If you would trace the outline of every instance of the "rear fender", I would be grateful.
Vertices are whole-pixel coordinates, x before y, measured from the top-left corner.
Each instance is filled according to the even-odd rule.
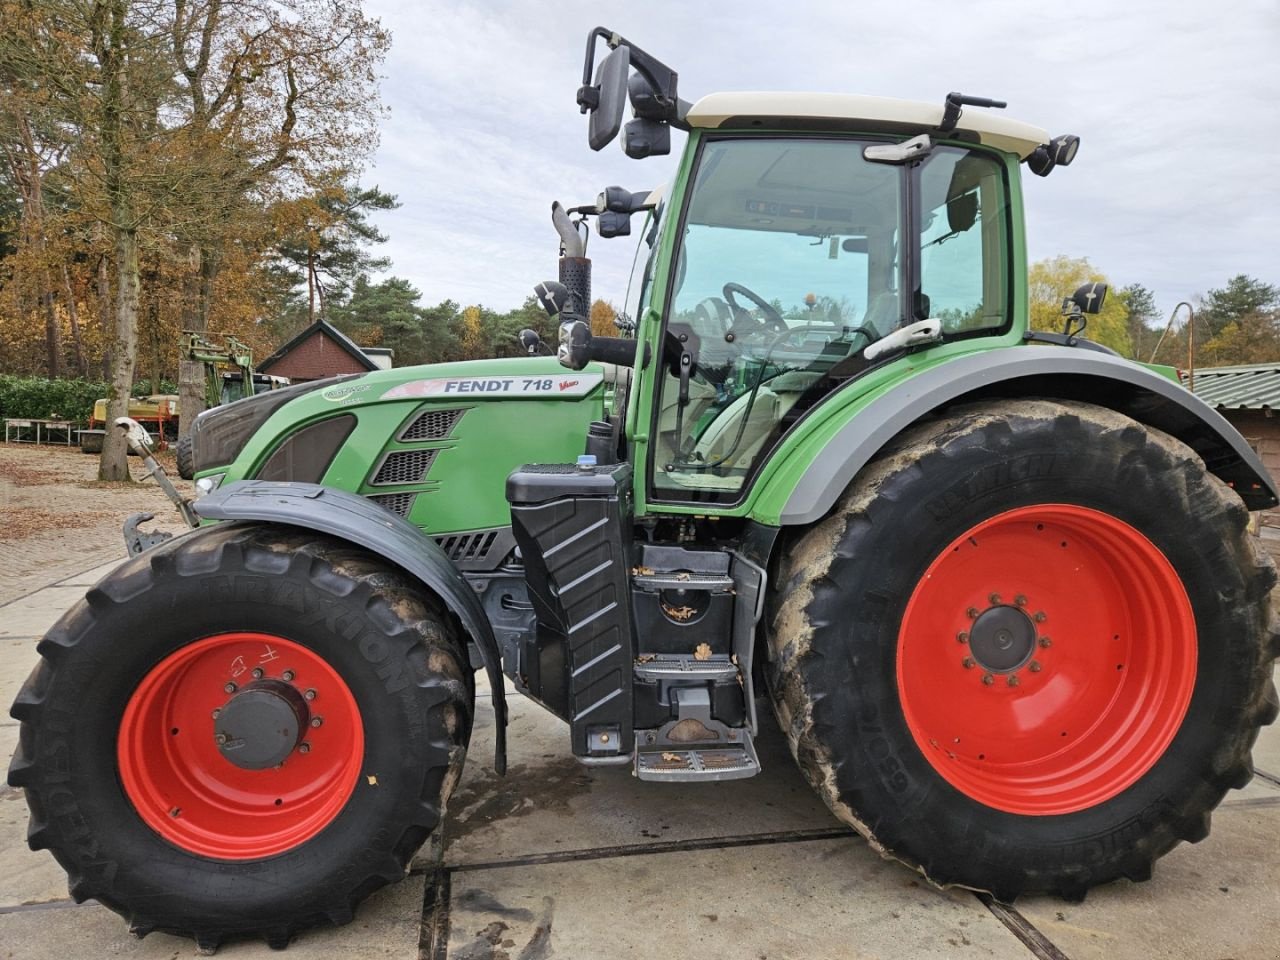
[[[477,595],[441,548],[414,526],[360,495],[314,484],[240,480],[195,501],[193,506],[201,518],[215,520],[253,520],[299,527],[334,536],[364,548],[395,564],[417,579],[442,600],[480,650],[491,687],[496,729],[495,767],[500,774],[506,769],[505,730],[507,717],[499,646]]]
[[[1228,421],[1183,386],[1131,361],[1103,353],[1066,347],[1035,346],[993,350],[969,354],[924,370],[901,385],[852,413],[830,438],[788,495],[780,514],[781,525],[807,525],[824,517],[858,472],[905,429],[948,405],[991,397],[1032,397],[1082,401],[1110,408],[1186,442],[1204,461],[1208,470],[1233,487],[1250,510],[1266,509],[1280,502],[1275,483],[1258,456]]]

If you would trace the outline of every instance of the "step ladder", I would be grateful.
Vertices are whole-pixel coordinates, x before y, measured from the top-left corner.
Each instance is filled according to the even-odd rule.
[[[729,682],[739,678],[739,667],[728,656],[718,655],[701,660],[692,655],[669,654],[636,663],[634,669],[637,680],[691,682],[686,686],[674,686],[669,693],[676,706],[676,717],[656,730],[637,730],[634,772],[638,779],[667,782],[713,781],[747,778],[758,774],[761,768],[753,743],[752,732],[746,727],[729,727],[712,717],[708,682]]]

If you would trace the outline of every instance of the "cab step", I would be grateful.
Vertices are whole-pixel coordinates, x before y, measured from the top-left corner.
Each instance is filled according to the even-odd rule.
[[[684,591],[702,591],[720,593],[732,593],[735,585],[734,579],[727,575],[681,572],[657,572],[650,570],[635,570],[632,576],[632,582],[635,587],[646,592],[654,593],[671,590]]]
[[[642,657],[635,662],[634,674],[637,679],[653,681],[674,680],[724,682],[735,680],[739,672],[737,665],[727,656],[713,656],[709,659],[699,659],[693,654],[665,654],[649,658]]]
[[[635,775],[642,780],[670,782],[717,781],[752,777],[761,771],[749,731],[741,730],[742,740],[738,743],[676,747],[668,744],[659,749],[647,749],[636,751]]]

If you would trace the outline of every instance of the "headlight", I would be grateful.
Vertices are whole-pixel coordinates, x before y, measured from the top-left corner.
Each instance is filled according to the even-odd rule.
[[[254,432],[283,405],[303,394],[364,375],[356,374],[305,383],[248,397],[203,413],[196,420],[192,430],[192,458],[195,473],[231,464],[239,455]]]
[[[200,496],[206,495],[213,492],[221,483],[226,475],[223,473],[219,473],[200,478],[195,483],[196,490]]]

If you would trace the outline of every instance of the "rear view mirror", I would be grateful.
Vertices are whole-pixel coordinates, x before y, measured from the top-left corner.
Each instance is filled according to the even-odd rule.
[[[617,136],[621,128],[624,110],[627,100],[627,84],[630,67],[630,49],[624,45],[614,49],[600,61],[596,69],[593,86],[596,103],[590,106],[589,143],[592,150],[599,151]]]
[[[954,234],[962,233],[971,229],[977,220],[979,206],[977,192],[973,191],[949,199],[946,203],[946,210],[949,230]]]

